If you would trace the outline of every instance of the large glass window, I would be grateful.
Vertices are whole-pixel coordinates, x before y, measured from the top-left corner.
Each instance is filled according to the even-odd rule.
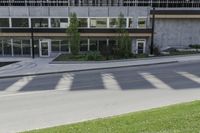
[[[110,18],[109,21],[109,27],[111,28],[115,28],[119,27],[119,24],[122,25],[123,28],[126,28],[126,18],[122,18],[120,21],[119,18]]]
[[[99,40],[99,51],[104,54],[106,54],[107,50],[107,40]]]
[[[22,53],[21,49],[22,51],[21,46],[21,40],[13,40],[13,50],[15,57],[17,55],[21,55]]]
[[[81,40],[80,43],[80,51],[83,52],[88,51],[88,40]]]
[[[34,51],[35,55],[39,55],[39,40],[34,40]]]
[[[12,18],[12,27],[29,27],[29,23],[27,18]]]
[[[58,40],[54,40],[52,41],[51,42],[51,50],[54,52],[60,52],[60,41]]]
[[[79,23],[79,27],[87,28],[88,26],[88,22],[87,18],[78,18]]]
[[[117,28],[118,26],[118,18],[110,18],[109,21],[109,27],[112,28]]]
[[[51,21],[51,27],[58,28],[67,28],[68,26],[68,19],[66,18],[52,18]]]
[[[142,18],[138,18],[138,28],[146,28],[146,18],[144,17]]]
[[[35,27],[48,27],[48,19],[46,18],[32,18],[31,21],[32,26]]]
[[[91,18],[90,21],[90,27],[95,28],[106,28],[107,26],[107,18]]]
[[[31,49],[30,40],[22,40],[22,47],[23,55],[31,55]]]
[[[90,40],[90,51],[97,51],[98,49],[98,41],[96,40]]]
[[[11,45],[11,41],[9,40],[3,40],[4,56],[5,55],[12,55]]]
[[[0,57],[3,53],[3,44],[1,39],[0,42]]]
[[[0,27],[9,27],[9,19],[7,18],[0,18]]]
[[[113,50],[117,48],[117,41],[115,40],[109,40],[109,48]]]
[[[61,51],[64,52],[69,52],[69,45],[67,40],[62,40],[61,43]]]

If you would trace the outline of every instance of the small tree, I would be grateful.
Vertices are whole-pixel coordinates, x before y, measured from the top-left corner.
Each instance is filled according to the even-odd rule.
[[[118,18],[117,23],[119,29],[118,34],[119,32],[118,41],[118,51],[114,53],[118,53],[118,56],[127,58],[132,54],[131,49],[131,40],[129,36],[129,34],[125,29],[126,21],[123,14],[121,12]]]
[[[79,54],[80,46],[80,34],[78,30],[79,24],[76,13],[71,13],[70,16],[70,23],[68,28],[67,29],[67,33],[69,37],[70,47],[72,55],[76,55]]]

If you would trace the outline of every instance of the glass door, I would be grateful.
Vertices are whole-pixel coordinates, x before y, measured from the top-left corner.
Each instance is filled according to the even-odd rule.
[[[136,45],[137,49],[136,53],[139,54],[144,54],[145,52],[145,50],[146,40],[137,40],[137,47]]]
[[[50,41],[48,40],[43,40],[41,41],[40,42],[40,57],[49,57],[50,55]]]

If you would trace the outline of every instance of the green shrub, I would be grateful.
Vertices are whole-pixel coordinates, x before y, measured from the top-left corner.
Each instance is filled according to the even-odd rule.
[[[132,56],[134,56],[134,58],[144,58],[149,57],[148,54],[136,54]]]
[[[91,61],[96,61],[105,60],[105,56],[104,58],[100,53],[101,52],[98,52],[94,51],[96,52],[91,52],[87,53],[85,57],[86,57],[86,60]]]
[[[190,44],[189,47],[192,48],[196,49],[200,49],[200,44]]]

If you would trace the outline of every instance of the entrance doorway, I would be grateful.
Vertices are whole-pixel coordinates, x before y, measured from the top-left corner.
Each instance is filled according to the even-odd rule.
[[[40,57],[49,57],[50,55],[50,40],[40,40],[39,46],[40,52]]]
[[[140,39],[142,40],[137,40],[136,45],[136,50],[137,48],[136,53],[139,54],[144,54],[145,53],[146,41],[145,39]]]

